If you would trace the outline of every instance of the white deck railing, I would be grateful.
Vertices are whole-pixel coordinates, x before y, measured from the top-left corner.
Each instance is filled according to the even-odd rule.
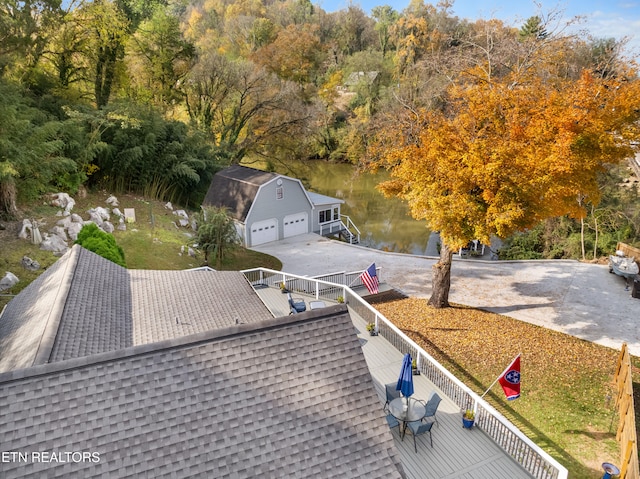
[[[463,410],[473,408],[476,412],[476,425],[490,437],[511,457],[534,477],[540,479],[567,479],[568,470],[533,442],[505,417],[441,365],[417,344],[374,308],[366,302],[346,284],[305,277],[264,268],[257,268],[242,271],[252,286],[260,285],[278,288],[283,282],[290,291],[312,295],[317,299],[336,301],[340,298],[356,313],[366,321],[375,323],[377,331],[403,354],[409,353],[416,359],[418,367],[423,374]],[[351,281],[348,274],[343,274],[344,281]],[[338,274],[333,278],[340,281],[341,276]]]
[[[351,239],[350,243],[360,243],[361,232],[353,222],[349,216],[340,214],[340,217],[345,219],[336,220],[329,223],[320,224],[319,234],[323,236],[338,233],[345,230],[351,235]]]
[[[343,223],[346,229],[351,233],[352,237],[356,238],[358,244],[360,241],[361,233],[360,231],[355,224],[351,219],[349,216],[341,214],[342,215],[340,215],[343,220]],[[345,220],[346,222],[345,224],[344,222]]]
[[[319,234],[322,236],[339,232],[343,228],[343,224],[341,220],[336,220],[329,223],[324,223],[319,225],[320,229]]]
[[[365,286],[360,277],[363,271],[347,272],[341,271],[343,272],[337,272],[321,275],[311,277],[311,278],[320,282],[336,283],[341,285],[345,285],[351,288],[359,287],[360,286]],[[376,267],[376,273],[379,282],[382,282],[381,275],[381,267]]]

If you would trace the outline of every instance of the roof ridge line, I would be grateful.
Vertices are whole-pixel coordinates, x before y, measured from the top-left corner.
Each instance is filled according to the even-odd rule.
[[[79,262],[78,260],[82,247],[78,245],[73,245],[68,254],[64,268],[65,272],[63,276],[63,280],[58,286],[58,290],[56,294],[56,298],[49,312],[44,329],[33,360],[32,366],[48,363],[54,346],[64,309],[66,304],[73,279],[75,270]]]
[[[234,166],[247,169],[253,170],[259,173],[269,175],[273,177],[267,181],[263,183],[256,183],[248,180],[244,178],[240,178],[225,174],[224,169],[216,173],[221,177],[241,183],[254,186],[259,187],[271,182],[275,179],[282,176],[287,177],[279,173],[268,171],[242,165],[237,164],[232,166],[228,168],[230,168]]]
[[[318,321],[349,312],[347,306],[343,304],[338,304],[319,309],[277,318],[268,319],[255,323],[240,324],[224,328],[214,329],[204,332],[156,342],[132,346],[116,350],[50,363],[41,363],[25,368],[0,373],[0,384],[56,373],[69,370],[79,369],[96,364],[113,362],[132,357],[148,355],[163,350],[178,349],[197,346],[205,343],[227,339],[260,331],[265,331],[277,329],[297,324]]]

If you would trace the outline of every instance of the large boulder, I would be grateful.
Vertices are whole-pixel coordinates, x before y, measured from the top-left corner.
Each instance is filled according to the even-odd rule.
[[[18,235],[19,239],[27,239],[31,236],[32,226],[31,220],[27,219],[23,219],[23,222],[22,227]]]
[[[89,210],[88,211],[91,221],[99,225],[104,221],[110,220],[110,212],[108,209],[101,207],[97,207]]]
[[[9,289],[19,282],[19,280],[17,276],[10,272],[6,272],[5,276],[1,279],[0,280],[0,291],[3,291]]]
[[[41,266],[38,261],[32,259],[27,256],[23,256],[21,263],[24,268],[30,271],[35,271],[40,270]]]
[[[106,221],[101,225],[101,229],[107,233],[111,234],[114,230],[115,229],[113,225],[113,224],[108,221]]]
[[[70,239],[75,242],[77,239],[78,234],[82,228],[84,224],[85,223],[80,223],[72,222],[67,228],[67,234]]]
[[[65,228],[59,225],[55,225],[50,231],[51,234],[56,235],[60,237],[65,241],[69,240]],[[68,228],[70,226],[67,226],[67,230]]]
[[[42,236],[39,229],[40,223],[35,220],[23,219],[23,222],[21,230],[18,235],[19,238],[27,240],[28,238],[34,244],[40,244],[42,241]]]
[[[53,252],[55,255],[59,255],[63,254],[68,250],[68,246],[66,242],[60,237],[56,235],[48,235],[43,241],[40,246],[40,249]]]
[[[71,211],[75,205],[75,200],[66,193],[58,193],[53,195],[53,198],[51,202],[51,205],[60,207],[64,209],[63,215],[68,217],[71,213]]]

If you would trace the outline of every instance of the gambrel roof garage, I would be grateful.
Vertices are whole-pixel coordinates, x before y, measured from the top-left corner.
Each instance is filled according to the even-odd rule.
[[[226,207],[236,223],[244,244],[249,247],[301,234],[320,231],[320,224],[339,220],[341,200],[307,192],[300,180],[279,174],[259,170],[238,165],[234,165],[219,172],[215,175],[203,202],[203,206]],[[314,203],[314,198],[321,198],[323,211],[319,211]]]

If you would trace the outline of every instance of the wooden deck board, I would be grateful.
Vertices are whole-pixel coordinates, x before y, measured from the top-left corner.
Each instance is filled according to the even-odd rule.
[[[429,434],[417,437],[418,453],[414,451],[413,437],[408,433],[402,441],[398,429],[390,430],[400,459],[408,479],[436,478],[449,479],[484,479],[488,477],[508,479],[531,478],[531,475],[510,458],[504,451],[479,429],[463,429],[461,419],[461,412],[457,405],[422,375],[414,376],[414,397],[427,401],[433,392],[437,392],[442,399],[437,414],[438,423],[432,428],[433,448],[429,445]],[[366,329],[366,322],[350,309],[350,314],[354,323],[380,402],[381,419],[385,414],[382,410],[385,399],[384,384],[397,382],[403,355],[381,336],[370,336]],[[258,294],[274,316],[289,315],[289,310],[286,295],[274,288],[257,289]],[[313,297],[299,293],[293,293],[294,297],[303,298],[308,306]]]
[[[272,314],[276,317],[280,317],[289,315],[290,311],[287,299],[287,294],[280,291],[279,289],[270,287],[264,287],[256,289],[256,291],[260,298]],[[310,302],[315,300],[315,297],[309,294],[293,292],[291,296],[295,299],[301,299],[305,301],[305,304],[308,310]],[[327,305],[337,303],[324,300]]]

